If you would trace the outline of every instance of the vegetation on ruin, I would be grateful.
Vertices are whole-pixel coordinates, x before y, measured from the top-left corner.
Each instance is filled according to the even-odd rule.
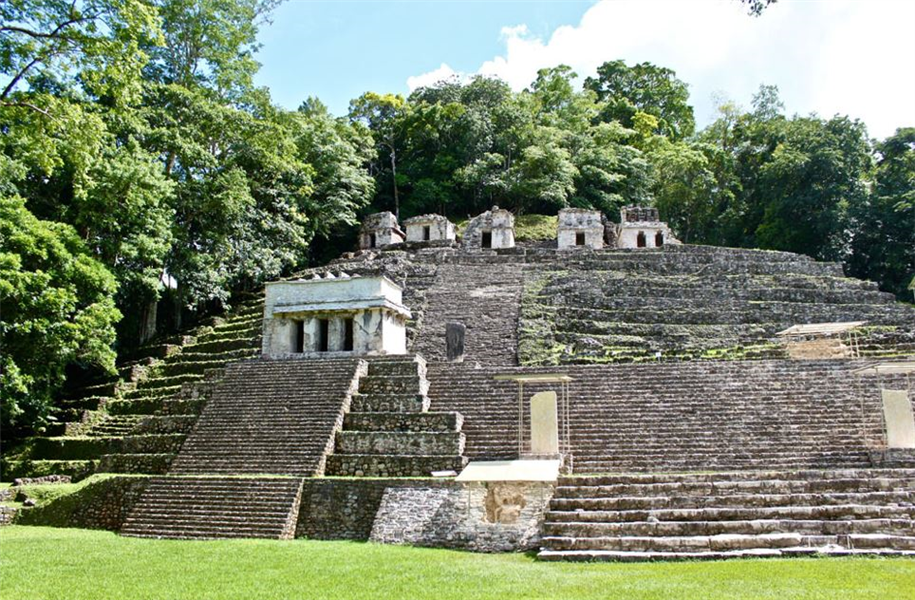
[[[107,532],[17,526],[0,529],[0,599],[58,598],[72,600],[121,597],[207,599],[260,598],[432,598],[441,599],[505,598],[624,599],[681,598],[770,600],[859,600],[909,597],[915,574],[915,562],[904,559],[770,559],[712,562],[609,564],[542,563],[522,554],[481,554],[347,542],[236,540],[186,542],[124,538]]]
[[[153,335],[183,328],[199,316],[220,310],[268,280],[350,250],[359,216],[375,210],[396,210],[401,218],[437,211],[459,222],[497,203],[517,213],[520,241],[550,239],[556,212],[566,206],[597,208],[614,220],[621,205],[654,203],[684,242],[790,250],[845,263],[851,275],[873,279],[905,300],[912,297],[905,289],[915,265],[915,128],[902,128],[884,141],[872,141],[862,123],[841,117],[786,115],[775,88],[763,85],[749,109],[722,103],[718,120],[697,132],[687,86],[672,70],[648,63],[630,65],[611,57],[581,85],[567,66],[545,69],[520,93],[498,79],[449,80],[404,96],[370,91],[352,101],[348,116],[333,116],[317,98],[304,98],[296,111],[275,106],[268,90],[254,86],[258,31],[280,0],[87,0],[75,3],[48,0],[0,2],[0,213],[0,330],[2,334],[0,426],[6,439],[29,434],[45,424],[68,372],[107,371]],[[745,1],[748,11],[757,15],[769,1]]]

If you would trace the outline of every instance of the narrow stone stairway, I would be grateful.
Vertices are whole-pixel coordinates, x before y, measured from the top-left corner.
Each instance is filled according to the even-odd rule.
[[[341,432],[337,431],[334,453],[327,457],[326,475],[347,476],[429,476],[432,471],[461,470],[467,461],[463,458],[464,435],[461,431],[463,417],[457,412],[429,412],[428,385],[425,360],[418,355],[367,358],[369,372],[359,379],[358,393],[354,395]]]
[[[294,537],[302,489],[302,478],[167,477],[153,477],[123,525],[121,535],[136,537],[187,539],[252,538],[290,539]]]
[[[789,556],[815,554],[846,555],[870,554],[915,556],[915,469],[849,469],[845,470],[778,471],[701,474],[663,474],[580,476],[560,478],[543,525],[542,549],[538,557],[543,560],[626,561],[728,558],[750,556]]]

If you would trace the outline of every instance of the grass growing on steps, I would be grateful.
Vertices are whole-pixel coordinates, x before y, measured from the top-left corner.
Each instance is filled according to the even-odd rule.
[[[58,598],[70,600],[105,598],[183,599],[366,598],[423,598],[472,600],[476,598],[649,599],[675,598],[779,600],[858,599],[896,600],[910,597],[915,584],[915,561],[898,559],[772,559],[711,562],[634,564],[601,564],[541,563],[521,554],[485,555],[450,551],[346,542],[239,540],[195,542],[123,538],[107,532],[12,526],[0,529],[0,599]]]
[[[554,240],[557,235],[558,216],[553,215],[526,214],[515,218],[515,240],[521,242]],[[465,219],[457,222],[455,227],[457,234],[462,235],[469,221]]]

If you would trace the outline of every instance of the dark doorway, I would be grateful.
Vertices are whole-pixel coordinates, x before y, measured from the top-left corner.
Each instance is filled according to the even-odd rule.
[[[585,244],[585,233],[583,232],[577,232],[576,235],[576,240],[575,242],[576,246],[584,246]]]
[[[423,229],[423,240],[428,242],[431,238],[431,227],[429,226],[424,226]]]
[[[640,231],[637,236],[637,247],[642,248],[646,247],[646,236],[644,232]]]
[[[481,238],[481,247],[487,249],[492,247],[492,231],[483,231]]]
[[[370,234],[369,239],[369,248],[375,248],[376,246],[376,234],[372,233],[374,234]]]
[[[352,318],[347,318],[343,320],[344,322],[344,338],[343,351],[352,351],[354,348],[354,322]]]
[[[319,352],[328,352],[329,325],[329,321],[326,319],[319,319],[318,324],[318,337],[316,347]]]
[[[655,247],[659,247],[663,246],[664,242],[664,238],[663,233],[659,231],[659,232],[656,233],[655,240]]]
[[[295,334],[295,353],[304,353],[304,329],[305,323],[302,321],[296,321],[295,324],[296,329]]]

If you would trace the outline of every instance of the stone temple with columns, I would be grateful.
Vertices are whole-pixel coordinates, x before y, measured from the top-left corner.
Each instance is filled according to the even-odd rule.
[[[595,210],[563,209],[552,242],[518,242],[513,213],[495,206],[470,220],[461,232],[443,215],[420,215],[401,222],[390,212],[366,216],[352,251],[325,265],[273,283],[216,322],[148,349],[148,355],[122,367],[119,380],[92,385],[72,399],[72,418],[19,456],[4,457],[7,474],[124,474],[89,485],[68,516],[73,525],[109,528],[129,536],[176,538],[262,537],[365,540],[484,551],[536,550],[542,560],[646,560],[808,555],[915,554],[915,309],[866,282],[846,277],[841,266],[790,253],[681,244],[653,207],[624,207],[616,223]],[[42,523],[41,510],[20,517]]]

